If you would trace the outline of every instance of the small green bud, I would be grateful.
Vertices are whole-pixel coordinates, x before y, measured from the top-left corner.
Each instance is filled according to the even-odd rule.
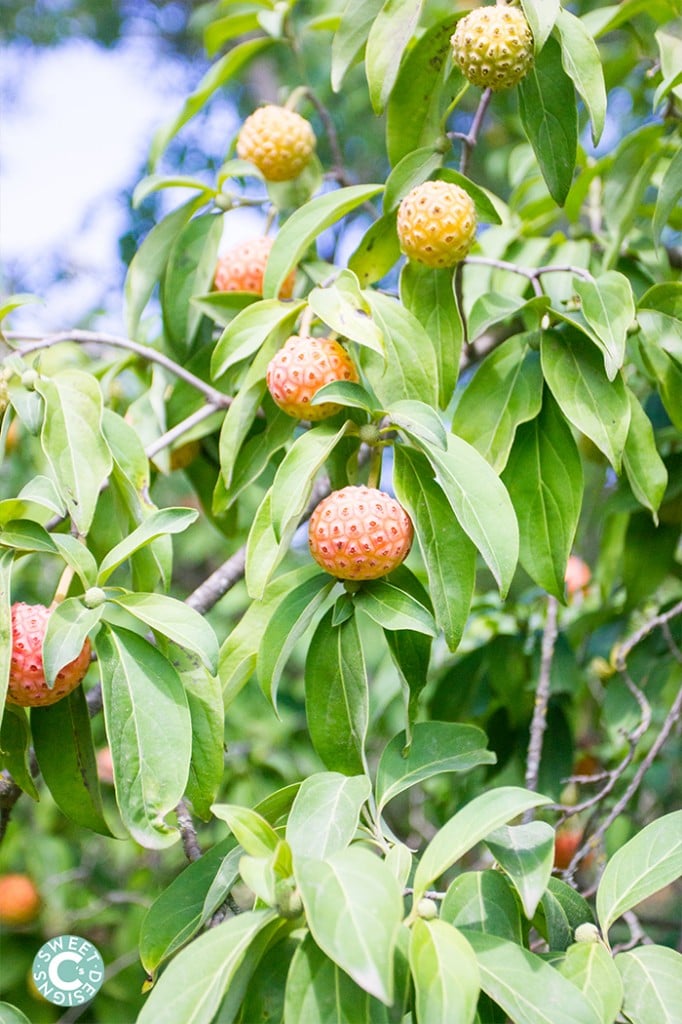
[[[293,878],[287,878],[278,880],[275,887],[276,907],[280,916],[286,919],[294,919],[300,916],[303,911],[303,904],[299,890]]]
[[[425,920],[432,920],[438,917],[438,906],[432,899],[426,898],[419,899],[417,906],[417,913],[419,917]]]
[[[601,941],[601,935],[599,930],[595,925],[590,922],[584,922],[575,929],[574,936],[575,942],[580,943],[595,943]]]
[[[34,368],[24,371],[21,377],[21,384],[29,391],[34,391],[37,383],[40,378],[40,376]]]
[[[98,607],[106,601],[106,593],[101,587],[91,587],[83,594],[83,602],[87,608],[92,609]]]

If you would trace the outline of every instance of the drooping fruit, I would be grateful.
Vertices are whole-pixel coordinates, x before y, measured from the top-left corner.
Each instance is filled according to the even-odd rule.
[[[580,592],[585,590],[589,584],[591,579],[591,571],[589,567],[582,559],[575,555],[572,555],[568,558],[565,575],[565,582],[567,595],[571,597]]]
[[[438,180],[426,182],[414,188],[400,203],[397,220],[398,237],[402,251],[411,259],[433,268],[444,268],[453,266],[467,256],[475,237],[477,220],[475,206],[469,194],[458,185]]]
[[[459,21],[451,40],[454,58],[466,78],[476,86],[499,91],[511,88],[523,79],[530,69],[534,61],[533,38],[529,25],[522,11],[515,7],[495,5],[477,8]]]
[[[397,500],[381,490],[364,486],[348,486],[329,495],[317,505],[309,521],[309,544],[312,555],[321,567],[338,579],[351,580],[369,580],[379,578],[389,573],[402,563],[409,552],[413,537],[412,521]]]
[[[231,248],[218,260],[214,277],[214,286],[217,291],[225,292],[236,291],[252,293],[263,296],[263,281],[268,258],[274,241],[271,237],[264,236],[240,243]],[[285,280],[279,292],[279,299],[291,298],[295,282],[295,270]]]
[[[30,923],[38,916],[41,906],[41,897],[35,884],[29,876],[19,873],[10,873],[0,877],[0,923],[7,926],[18,926]]]
[[[39,707],[51,705],[71,693],[82,681],[90,664],[90,643],[87,638],[78,656],[58,672],[52,689],[48,688],[43,669],[42,645],[51,611],[43,605],[29,605],[20,601],[12,606],[12,648],[7,703],[28,707]]]
[[[337,381],[358,381],[357,370],[345,349],[335,340],[325,337],[310,337],[294,335],[289,338],[269,363],[266,377],[268,390],[276,404],[291,417],[315,421],[327,418],[340,410],[341,406],[332,402],[325,402],[318,405],[310,404],[317,391],[325,385]]]
[[[315,148],[316,140],[312,127],[308,121],[297,113],[284,107],[269,104],[259,108],[245,120],[239,133],[236,149],[239,157],[256,165],[267,181],[277,182],[290,180],[297,177],[308,164]]]

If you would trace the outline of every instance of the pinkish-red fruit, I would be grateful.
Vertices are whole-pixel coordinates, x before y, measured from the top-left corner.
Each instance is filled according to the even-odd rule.
[[[30,605],[20,602],[12,605],[12,648],[7,703],[27,707],[39,707],[51,705],[71,693],[82,681],[90,663],[90,643],[87,638],[78,656],[58,672],[52,689],[48,688],[43,669],[42,646],[51,610],[42,605]]]

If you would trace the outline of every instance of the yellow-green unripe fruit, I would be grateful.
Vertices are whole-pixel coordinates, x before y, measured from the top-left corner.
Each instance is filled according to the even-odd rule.
[[[522,80],[530,69],[534,60],[533,37],[528,23],[521,9],[505,6],[487,6],[476,9],[459,21],[451,40],[455,60],[465,77],[473,84],[479,87],[500,91],[512,88]]]

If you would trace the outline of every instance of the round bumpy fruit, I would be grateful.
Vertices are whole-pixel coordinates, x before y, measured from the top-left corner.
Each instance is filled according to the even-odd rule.
[[[71,693],[82,681],[90,663],[90,643],[87,638],[78,656],[58,672],[52,689],[48,688],[43,669],[42,646],[51,610],[42,605],[31,605],[16,602],[12,607],[12,648],[7,703],[27,707],[39,707],[51,705]]]
[[[363,486],[349,486],[333,493],[319,503],[312,514],[309,525],[309,544],[312,555],[321,567],[340,580],[371,580],[384,576],[401,564],[409,552],[413,537],[412,522],[402,506],[393,498],[380,490]]]
[[[327,418],[340,410],[341,406],[332,402],[325,402],[318,405],[310,404],[317,391],[325,385],[337,381],[359,381],[356,368],[344,348],[335,340],[324,337],[292,336],[270,361],[266,375],[268,389],[273,399],[282,410],[292,417],[314,421]]]
[[[214,277],[214,286],[217,291],[224,292],[238,291],[252,293],[263,296],[263,281],[267,262],[274,240],[266,235],[239,244],[231,248],[218,260]],[[279,299],[286,299],[292,296],[295,280],[295,270],[286,278],[279,292]]]
[[[471,83],[482,88],[490,87],[494,92],[511,88],[523,79],[532,66],[534,58],[532,33],[523,12],[519,8],[502,6],[485,6],[474,10],[458,22],[456,30],[451,39],[454,57],[462,72]]]
[[[41,899],[38,891],[33,881],[27,875],[17,873],[0,876],[0,923],[9,926],[17,926],[30,923],[38,916],[41,906]]]
[[[315,148],[316,140],[310,123],[297,113],[284,107],[272,105],[265,105],[257,110],[244,121],[237,140],[237,153],[240,158],[249,161],[257,166],[267,181],[275,182],[291,180],[299,175],[309,162]]]
[[[457,185],[442,181],[428,181],[414,188],[402,201],[398,210],[397,227],[401,249],[411,259],[433,268],[443,268],[453,266],[467,255],[474,241],[476,229],[476,213],[474,204],[468,193]]]

